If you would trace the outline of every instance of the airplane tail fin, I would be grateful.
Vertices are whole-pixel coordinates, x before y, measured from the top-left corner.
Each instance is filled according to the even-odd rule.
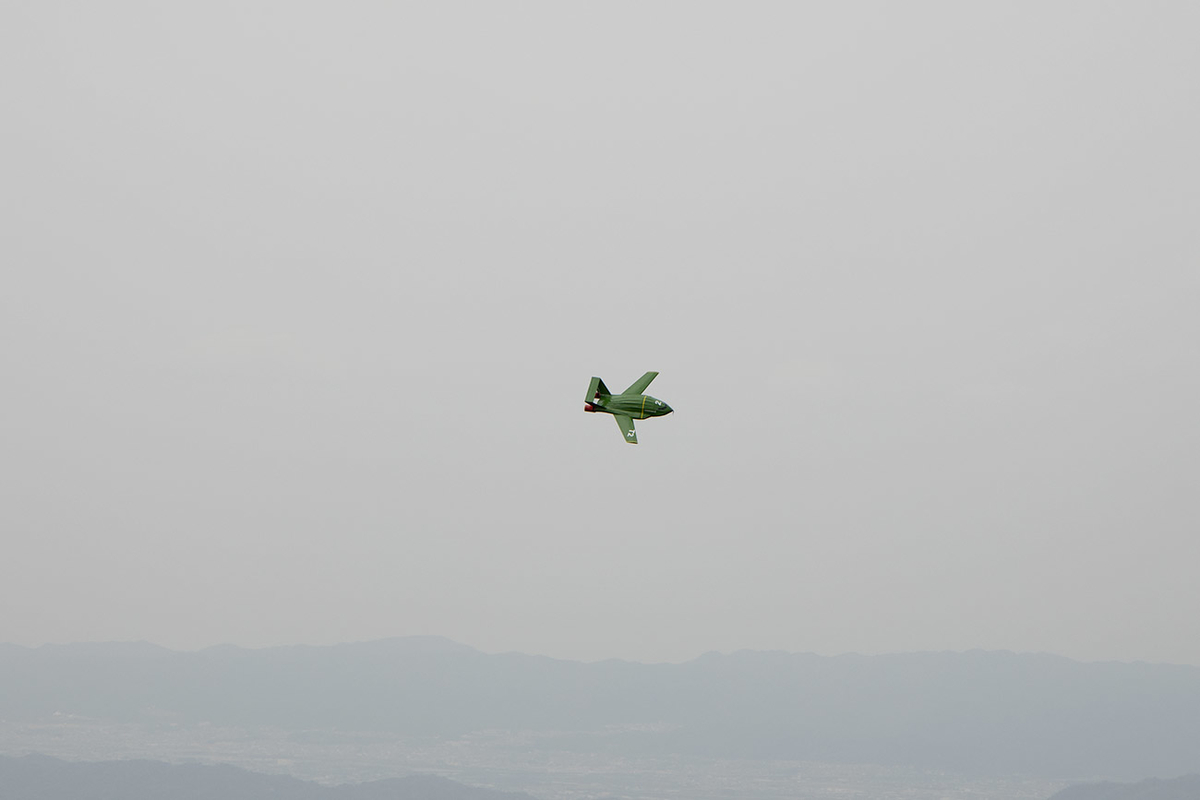
[[[594,405],[597,401],[609,398],[611,394],[600,377],[592,377],[587,394],[585,398],[585,411],[594,411]]]

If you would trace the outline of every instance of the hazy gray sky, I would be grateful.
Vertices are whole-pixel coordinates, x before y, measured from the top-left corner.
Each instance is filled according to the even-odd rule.
[[[481,648],[587,659],[677,660],[740,647],[831,653],[986,648],[1200,664],[1200,422],[1200,53],[1196,2],[1050,3],[6,3],[0,28],[0,480],[0,642],[144,639],[187,650],[223,642],[252,646],[438,633]],[[640,446],[625,446],[612,420],[581,411],[592,374],[619,390],[650,368],[663,373],[650,389],[678,411],[639,425]]]

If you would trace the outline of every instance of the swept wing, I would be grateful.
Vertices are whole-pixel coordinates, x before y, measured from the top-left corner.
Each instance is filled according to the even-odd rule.
[[[633,419],[628,416],[620,414],[613,414],[614,417],[623,434],[625,439],[628,443],[637,444],[637,438]]]
[[[654,371],[646,373],[629,387],[623,394],[632,394],[639,395],[644,393],[646,389],[659,373]]]

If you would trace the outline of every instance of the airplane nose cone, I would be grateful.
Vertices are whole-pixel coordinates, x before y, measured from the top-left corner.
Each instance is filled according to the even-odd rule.
[[[663,406],[662,415],[665,415],[673,413],[673,408],[668,405],[669,404],[664,403]]]

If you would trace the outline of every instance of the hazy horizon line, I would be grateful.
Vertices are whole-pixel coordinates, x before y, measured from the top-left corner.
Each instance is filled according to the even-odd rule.
[[[1086,660],[1048,651],[1031,651],[978,647],[963,649],[923,649],[866,653],[855,651],[828,653],[770,648],[740,648],[728,651],[708,650],[686,659],[674,661],[646,661],[616,657],[590,659],[567,658],[512,649],[489,651],[445,636],[430,634],[411,634],[317,644],[302,642],[286,644],[247,645],[230,642],[221,642],[196,648],[173,647],[146,639],[114,640],[77,640],[66,642],[48,641],[35,645],[25,645],[13,642],[0,642],[0,646],[32,651],[80,646],[145,646],[176,654],[192,654],[221,649],[260,651],[288,649],[325,649],[406,641],[412,643],[422,641],[441,644],[487,656],[518,655],[555,661],[591,664],[618,662],[651,666],[663,664],[687,664],[708,657],[731,657],[740,654],[778,654],[790,656],[812,656],[829,659],[850,658],[867,658],[940,654],[968,655],[973,653],[1010,655],[1018,657],[1047,657],[1082,664],[1143,664],[1200,668],[1197,664],[1139,659],[1106,659]]]

